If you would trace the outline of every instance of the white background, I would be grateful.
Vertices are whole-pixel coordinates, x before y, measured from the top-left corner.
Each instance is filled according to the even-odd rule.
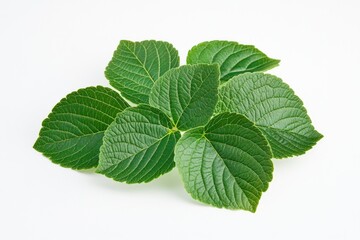
[[[266,239],[360,239],[360,116],[359,112],[360,70],[360,2],[356,0],[248,1],[168,1],[107,1],[54,1],[0,0],[0,164],[0,239],[42,240],[87,239]],[[176,171],[144,185],[125,185],[94,174],[69,170],[53,164],[32,148],[43,120],[57,102],[69,92],[92,85],[109,85],[103,72],[120,39],[137,40],[153,39],[169,41],[178,49],[183,63],[188,49],[199,42],[216,39],[233,40],[246,44],[253,44],[271,57],[283,60],[279,67],[270,71],[288,83],[303,100],[316,128],[325,136],[307,155],[283,160],[274,160],[274,178],[267,192],[263,195],[256,213],[212,208],[196,202],[186,193]]]

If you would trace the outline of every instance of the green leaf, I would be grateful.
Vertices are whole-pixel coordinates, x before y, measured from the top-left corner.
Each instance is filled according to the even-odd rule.
[[[219,70],[216,64],[211,65],[205,64],[199,64],[197,65],[186,65],[169,71],[162,76],[154,85],[151,92],[149,102],[151,106],[158,108],[168,115],[172,120],[177,128],[181,130],[187,130],[199,126],[204,125],[208,122],[214,111],[218,97],[217,97],[219,82]]]
[[[114,119],[117,113],[122,111],[129,106],[121,97],[118,93],[108,88],[99,86],[85,88],[71,93],[61,100],[53,109],[47,118],[43,121],[39,136],[34,146],[35,149],[43,154],[55,163],[65,167],[76,169],[84,169],[96,167],[98,163],[99,149],[102,143],[104,132]]]
[[[259,129],[263,132],[270,144],[273,154],[275,158],[283,158],[302,154],[313,147],[323,136],[315,130],[300,98],[296,96],[293,90],[285,83],[281,79],[269,74],[257,73],[247,73],[233,78],[219,88],[219,102],[216,108],[216,112],[236,112],[244,115],[256,124]]]
[[[235,113],[223,113],[212,118],[206,126],[191,130],[183,135],[177,144],[175,150],[175,160],[186,189],[194,198],[202,202],[218,207],[223,207],[231,209],[242,209],[255,212],[262,193],[267,189],[269,183],[272,179],[272,175],[273,167],[271,159],[271,152],[267,142],[260,130],[255,127],[253,123],[243,116]]]
[[[134,42],[122,40],[119,45],[107,67],[105,73],[106,77],[110,82],[110,84],[121,92],[122,96],[134,103],[148,103],[148,98],[151,89],[155,81],[166,72],[170,69],[179,66],[179,58],[177,50],[169,43],[160,41],[149,40],[140,42]]]
[[[105,175],[108,177],[120,182],[135,183],[148,182],[169,171],[174,167],[174,148],[177,141],[180,137],[180,132],[173,130],[173,126],[169,118],[159,110],[144,104],[140,104],[139,106],[127,109],[119,114],[114,121],[105,132],[104,141],[100,151],[100,159],[97,172]]]
[[[272,59],[268,57],[254,46],[238,44],[237,42],[223,41],[216,41],[203,42],[193,47],[189,52],[187,58],[187,64],[209,63],[207,64],[216,63],[220,65],[221,79],[222,81],[226,81],[232,77],[247,72],[256,72],[268,70],[279,65],[280,60]]]

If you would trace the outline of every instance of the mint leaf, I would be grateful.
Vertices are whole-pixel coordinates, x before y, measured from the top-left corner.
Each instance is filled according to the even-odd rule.
[[[257,73],[248,73],[242,75],[236,76],[220,87],[219,92],[219,102],[216,108],[216,112],[236,112],[244,115],[254,122],[259,129],[263,132],[270,144],[273,154],[275,158],[281,158],[299,155],[304,153],[317,143],[323,136],[315,130],[300,98],[296,96],[293,90],[279,78],[269,74]]]
[[[273,166],[271,157],[282,158],[301,154],[313,147],[322,136],[313,126],[301,100],[297,97],[291,88],[280,79],[269,74],[257,73],[276,67],[280,61],[269,57],[253,46],[227,41],[212,41],[200,43],[188,52],[187,65],[179,67],[178,51],[168,42],[149,40],[138,42],[121,40],[105,71],[105,76],[113,87],[120,91],[120,94],[108,88],[100,87],[90,87],[73,92],[60,101],[44,121],[34,148],[61,166],[76,169],[84,169],[96,167],[96,172],[120,182],[133,183],[149,182],[174,168],[176,164],[187,191],[197,200],[220,208],[241,209],[255,212],[263,192],[267,190],[272,179]],[[131,107],[121,96],[134,103],[138,107]]]
[[[107,67],[105,73],[106,77],[110,82],[110,84],[121,92],[122,96],[134,103],[148,103],[148,97],[151,89],[155,81],[167,71],[172,68],[179,66],[179,58],[177,50],[169,43],[160,41],[149,40],[140,42],[134,42],[122,40],[119,45]]]
[[[197,64],[199,65],[186,65],[169,71],[162,76],[154,85],[151,92],[149,102],[151,106],[158,108],[168,115],[173,121],[175,126],[180,130],[187,130],[207,123],[212,115],[217,101],[217,97],[219,81],[219,70],[217,65]]]
[[[280,60],[273,59],[268,57],[254,46],[238,44],[237,42],[223,41],[216,41],[203,42],[193,47],[188,53],[187,60],[187,64],[209,63],[207,64],[216,63],[220,65],[221,79],[222,81],[226,81],[232,77],[247,72],[255,72],[268,70],[279,65]]]
[[[180,137],[180,133],[174,130],[171,122],[166,115],[157,109],[146,105],[142,104],[136,107],[128,108],[119,114],[114,121],[105,132],[104,140],[100,152],[100,159],[97,172],[105,175],[117,181],[131,183],[148,182],[169,171],[174,167],[173,154],[175,144]]]
[[[43,121],[39,136],[34,146],[36,150],[42,153],[52,161],[64,167],[75,169],[85,169],[97,166],[98,162],[99,149],[101,145],[104,132],[114,119],[117,113],[125,109],[129,105],[116,92],[108,88],[98,86],[85,88],[71,93],[61,100],[53,109],[47,118]]]
[[[255,127],[253,123],[243,116],[235,113],[223,113],[212,118],[207,125],[190,131],[184,134],[177,144],[175,150],[175,160],[186,189],[190,193],[192,197],[202,202],[218,207],[223,207],[231,209],[242,209],[255,212],[257,206],[262,193],[267,189],[268,185],[272,178],[273,165],[271,159],[271,152],[267,142],[260,130]]]

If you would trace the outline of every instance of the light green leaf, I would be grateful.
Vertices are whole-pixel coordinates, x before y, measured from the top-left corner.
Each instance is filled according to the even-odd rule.
[[[218,207],[223,207],[231,209],[242,209],[255,212],[262,193],[267,189],[269,183],[272,179],[272,175],[273,167],[271,159],[271,152],[267,142],[260,130],[255,127],[253,123],[240,114],[232,113],[223,113],[212,118],[206,126],[195,129],[185,133],[176,145],[175,152],[175,160],[186,189],[190,193],[192,197],[202,202]]]
[[[173,121],[175,126],[180,130],[185,130],[206,124],[212,115],[218,98],[217,97],[219,81],[219,70],[216,64],[211,65],[205,64],[198,64],[196,65],[186,65],[169,71],[162,76],[154,85],[151,92],[149,102],[151,106],[158,108],[168,115]]]
[[[223,85],[221,87],[219,91],[219,101],[215,112],[236,112],[244,115],[256,124],[257,127],[263,132],[270,144],[273,154],[275,158],[281,158],[299,155],[312,148],[323,136],[315,130],[300,98],[296,96],[293,90],[279,78],[269,74],[257,73],[247,73],[233,78]]]
[[[220,65],[221,79],[222,81],[226,81],[232,77],[247,72],[256,72],[268,70],[279,65],[280,60],[272,59],[268,57],[254,46],[238,44],[237,42],[223,41],[216,41],[203,42],[193,47],[189,52],[187,58],[187,64],[209,63],[207,64],[216,63]]]
[[[122,96],[134,103],[148,103],[148,98],[151,89],[155,81],[167,71],[172,68],[179,66],[179,58],[177,50],[169,43],[160,41],[149,40],[140,42],[134,42],[122,40],[119,45],[107,67],[105,73],[106,77],[110,82],[110,84],[121,92]]]
[[[120,182],[135,183],[148,182],[169,171],[173,168],[175,164],[173,159],[174,155],[174,148],[177,141],[180,137],[180,133],[174,129],[170,120],[164,113],[157,109],[141,103],[139,106],[127,109],[119,114],[114,121],[105,132],[104,141],[100,151],[100,159],[97,172],[105,175],[108,177]]]
[[[121,97],[118,93],[108,88],[99,86],[85,88],[71,93],[61,100],[53,109],[47,118],[43,121],[39,136],[34,146],[35,149],[43,154],[55,163],[65,167],[76,169],[84,169],[96,167],[98,162],[99,149],[102,143],[104,132],[114,119],[117,113],[120,112],[129,106]]]

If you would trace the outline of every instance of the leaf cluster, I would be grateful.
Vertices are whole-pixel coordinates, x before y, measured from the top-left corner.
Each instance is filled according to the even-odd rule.
[[[101,86],[84,88],[69,94],[56,105],[44,121],[34,148],[55,163],[67,168],[78,169],[96,168],[96,172],[120,182],[133,183],[148,182],[170,171],[176,166],[186,189],[194,199],[220,208],[239,209],[255,212],[262,194],[267,189],[272,178],[273,167],[272,158],[284,158],[302,154],[314,146],[322,137],[314,128],[301,100],[287,84],[277,77],[263,72],[279,65],[279,60],[270,58],[253,46],[226,41],[208,41],[195,46],[188,52],[186,65],[180,66],[178,51],[170,43],[152,40],[136,42],[122,40],[117,48],[105,71],[105,76],[115,90]]]

